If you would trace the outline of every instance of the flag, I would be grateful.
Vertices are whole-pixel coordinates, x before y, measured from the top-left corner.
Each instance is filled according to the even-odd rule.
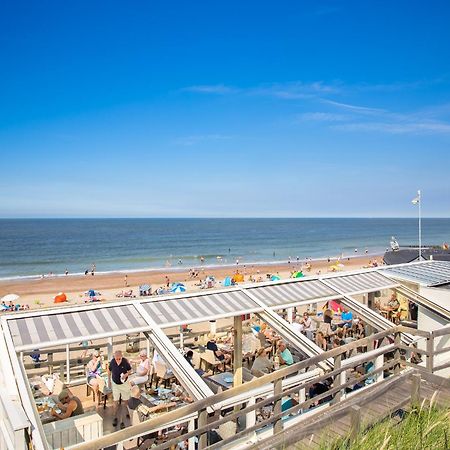
[[[421,197],[420,191],[418,191],[418,195],[412,200],[412,204],[414,204],[415,205],[420,203]]]

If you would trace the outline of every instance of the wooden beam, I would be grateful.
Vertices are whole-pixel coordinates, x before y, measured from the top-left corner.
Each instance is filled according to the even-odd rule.
[[[233,342],[234,346],[233,353],[233,371],[234,369],[233,378],[233,387],[236,387],[242,385],[243,378],[242,377],[242,333],[242,316],[234,316],[234,323]]]

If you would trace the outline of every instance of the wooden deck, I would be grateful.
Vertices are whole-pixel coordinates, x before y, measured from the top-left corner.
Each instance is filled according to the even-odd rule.
[[[252,450],[287,449],[293,449],[318,448],[322,444],[331,442],[340,436],[348,436],[352,429],[352,415],[360,414],[360,422],[362,429],[366,428],[389,416],[399,409],[407,409],[411,404],[411,395],[414,395],[414,386],[420,384],[419,392],[421,401],[425,399],[430,400],[436,391],[435,401],[438,405],[450,406],[450,380],[446,380],[439,377],[422,374],[419,380],[415,371],[408,371],[399,375],[394,375],[383,381],[355,394],[347,399],[305,418],[302,422],[252,446]]]

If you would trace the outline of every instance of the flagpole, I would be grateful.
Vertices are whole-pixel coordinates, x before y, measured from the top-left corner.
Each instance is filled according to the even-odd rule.
[[[418,200],[419,206],[418,210],[419,218],[418,216],[419,238],[419,254],[418,261],[421,261],[422,253],[421,254],[422,245],[421,226],[421,202],[422,204],[421,197],[421,192],[422,191],[418,190],[418,196],[419,202]]]

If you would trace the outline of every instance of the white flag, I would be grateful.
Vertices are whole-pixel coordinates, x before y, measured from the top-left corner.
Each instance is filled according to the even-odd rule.
[[[412,204],[418,204],[420,201],[420,196],[415,197],[412,201]]]

